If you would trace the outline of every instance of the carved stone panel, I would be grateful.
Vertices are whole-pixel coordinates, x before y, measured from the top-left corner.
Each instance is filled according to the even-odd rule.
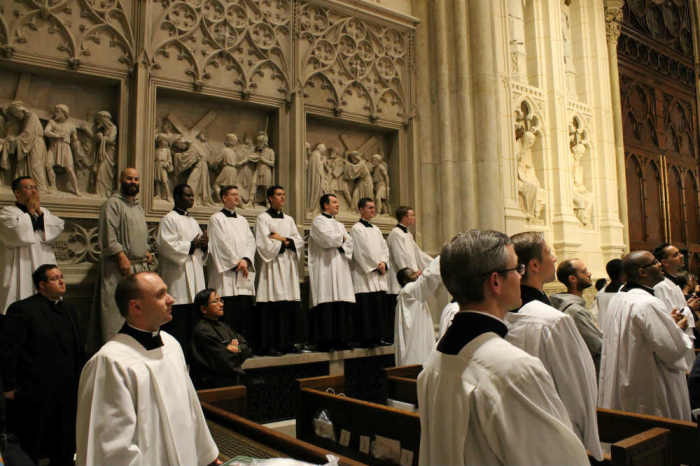
[[[541,178],[544,170],[542,156],[542,118],[537,114],[531,101],[524,98],[513,112],[515,160],[517,164],[517,186],[519,203],[520,207],[525,214],[529,222],[542,223],[544,219],[547,195]]]
[[[594,197],[591,182],[591,163],[592,153],[589,132],[586,122],[582,117],[576,115],[571,118],[568,130],[569,132],[569,144],[571,156],[572,177],[573,207],[574,213],[583,226],[592,226],[593,217]]]

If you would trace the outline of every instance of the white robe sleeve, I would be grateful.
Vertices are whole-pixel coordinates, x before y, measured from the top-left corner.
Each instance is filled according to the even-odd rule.
[[[255,231],[256,244],[258,254],[264,262],[268,263],[276,259],[279,254],[282,245],[281,241],[271,239],[269,236],[272,232],[269,223],[269,215],[265,214],[260,214],[257,219]]]
[[[355,264],[363,274],[368,274],[377,269],[378,263],[375,257],[371,257],[371,250],[369,246],[369,242],[373,241],[373,238],[362,230],[368,230],[370,233],[373,229],[367,228],[361,224],[358,224],[352,228],[350,234],[353,240],[353,259]]]
[[[223,273],[236,267],[242,258],[234,246],[235,242],[231,238],[227,238],[227,233],[224,222],[226,218],[216,214],[210,218],[207,229],[209,238],[208,251],[218,273]],[[247,237],[244,239],[237,239],[237,241],[244,242],[247,247],[250,243]],[[254,256],[249,256],[248,259],[253,262]],[[253,242],[253,255],[255,249],[254,240]],[[241,251],[250,249],[245,246]]]
[[[419,268],[415,260],[414,248],[414,244],[409,236],[396,234],[392,238],[390,235],[390,252],[392,260],[395,265],[396,269],[393,273],[395,273],[407,267],[417,271]]]
[[[348,261],[352,260],[353,253],[354,247],[354,242],[352,238],[345,230],[344,226],[342,224],[338,224],[339,229],[342,229],[344,236],[343,235],[344,241],[341,247],[343,248],[344,254]]]
[[[293,232],[286,237],[291,240],[295,243],[296,254],[298,258],[302,256],[303,249],[305,245],[303,238],[299,232],[295,222],[291,217],[288,218],[290,225],[289,229]]]
[[[408,292],[417,300],[424,302],[427,302],[435,293],[442,283],[442,279],[440,273],[440,258],[438,256],[426,267],[416,281],[414,282],[415,286],[411,287]]]
[[[693,347],[690,339],[673,320],[662,303],[656,302],[649,304],[650,312],[633,314],[633,324],[645,335],[648,343],[658,360],[670,369],[684,371],[688,370],[684,355]]]
[[[63,232],[65,224],[64,220],[50,213],[48,209],[41,208],[44,215],[44,235],[43,242],[47,243],[52,242]]]
[[[34,234],[32,223],[29,215],[17,209],[3,208],[0,212],[0,240],[5,247],[14,248],[26,246],[36,243],[36,238]]]
[[[191,240],[186,240],[180,235],[176,221],[170,216],[167,215],[161,219],[157,241],[159,249],[159,254],[176,264],[184,265],[189,257],[189,253],[191,246]],[[200,226],[198,227],[198,235],[202,234]]]
[[[331,220],[319,215],[313,221],[310,236],[313,240],[320,248],[327,249],[342,247],[345,249],[344,241],[347,234],[340,230]]]

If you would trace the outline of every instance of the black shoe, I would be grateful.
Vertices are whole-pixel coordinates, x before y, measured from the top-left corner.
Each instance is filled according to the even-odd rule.
[[[380,338],[380,345],[386,346],[394,344],[392,343],[394,342],[386,338],[382,338],[381,340]]]
[[[273,348],[266,353],[270,356],[283,356],[281,355],[285,354],[280,351]]]
[[[304,353],[308,353],[317,351],[317,349],[315,346],[307,344],[305,344],[301,346],[301,352]]]
[[[286,351],[286,353],[292,353],[296,354],[301,352],[301,350],[295,346],[290,346]]]

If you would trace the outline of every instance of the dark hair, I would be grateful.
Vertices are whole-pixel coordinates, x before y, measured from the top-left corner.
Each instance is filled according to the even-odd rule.
[[[321,197],[319,202],[321,211],[325,210],[324,209],[324,206],[330,203],[330,198],[332,197],[336,197],[336,195],[332,193],[326,193],[321,196]]]
[[[228,194],[229,191],[234,189],[238,190],[239,189],[238,186],[234,185],[225,185],[227,186],[223,186],[220,190],[220,197],[223,199],[224,196]]]
[[[207,307],[209,303],[209,299],[216,290],[211,288],[205,288],[197,293],[194,299],[194,303],[196,307],[197,312],[201,314],[201,307]]]
[[[616,258],[609,261],[606,265],[606,271],[612,282],[617,282],[620,278],[623,272],[623,262],[620,258]]]
[[[599,291],[605,287],[607,280],[604,278],[600,278],[596,280],[595,285],[596,290]]]
[[[664,242],[655,247],[652,252],[656,259],[660,261],[666,259],[667,255],[666,248],[673,245],[669,243]]]
[[[361,209],[365,207],[368,202],[374,202],[374,200],[372,198],[368,197],[362,197],[358,202],[358,209]]]
[[[184,189],[187,188],[192,188],[187,184],[183,183],[175,186],[173,190],[173,196],[176,200],[177,199],[181,198],[184,193]]]
[[[282,186],[278,185],[273,185],[269,187],[268,188],[266,192],[266,197],[269,201],[269,198],[273,196],[275,193],[275,191],[279,189],[284,190],[284,189]]]
[[[397,280],[399,284],[402,288],[408,283],[411,282],[411,276],[415,271],[408,267],[407,267],[400,269],[397,273]]]
[[[568,280],[569,276],[576,275],[576,270],[573,264],[573,261],[578,259],[567,259],[559,264],[557,268],[556,274],[558,281],[565,285],[567,288],[570,286]]]
[[[410,210],[414,210],[412,207],[408,206],[400,206],[396,209],[395,214],[396,220],[399,222],[407,215]]]
[[[119,282],[115,291],[115,300],[121,315],[126,318],[128,314],[129,304],[130,300],[141,298],[143,290],[139,281],[139,277],[143,274],[152,273],[154,272],[138,272],[140,273],[133,274],[124,278]]]
[[[26,179],[33,179],[29,176],[20,176],[12,181],[11,186],[12,191],[18,191],[20,188],[21,181],[22,181]]]
[[[511,240],[518,259],[519,264],[524,264],[526,268],[525,274],[523,278],[527,277],[527,270],[529,262],[533,259],[542,260],[545,242],[543,234],[540,232],[529,231],[531,232],[523,232],[511,236]]]
[[[56,264],[42,264],[34,271],[32,275],[32,279],[36,289],[38,290],[40,282],[44,282],[48,281],[47,272],[58,267]]]

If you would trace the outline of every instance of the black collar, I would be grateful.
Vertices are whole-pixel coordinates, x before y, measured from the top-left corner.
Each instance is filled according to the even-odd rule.
[[[177,208],[179,207],[174,207],[173,210],[174,211],[179,214],[183,216],[188,216],[190,215],[189,212],[183,209]]]
[[[227,217],[232,218],[237,218],[237,213],[226,208],[224,208],[220,211]]]
[[[324,212],[320,213],[325,217],[330,219],[334,218],[332,216]]]
[[[272,218],[283,219],[284,217],[284,215],[282,211],[278,211],[272,208],[270,208],[266,211]]]
[[[631,282],[627,282],[623,288],[620,291],[627,292],[633,289],[640,289],[647,292],[653,296],[654,296],[654,291],[653,289],[637,283]]]
[[[148,351],[155,349],[164,345],[160,335],[160,331],[156,332],[154,336],[153,332],[148,332],[136,329],[125,322],[119,332],[120,333],[128,335],[132,337],[136,340]]]
[[[398,225],[397,223],[397,227],[401,229],[404,233],[408,233],[408,228],[405,226],[399,223]]]
[[[521,296],[522,304],[521,308],[531,301],[537,300],[551,306],[549,299],[545,293],[536,288],[521,284]],[[518,312],[520,308],[519,308],[511,312]]]
[[[438,343],[437,350],[445,354],[455,355],[459,353],[468,343],[482,334],[489,332],[493,332],[504,338],[508,330],[506,324],[492,317],[476,312],[458,312],[454,317],[452,323]]]
[[[679,282],[679,279],[675,276],[674,276],[669,273],[665,273],[665,277],[669,279],[671,281],[678,286],[682,288],[682,287]]]
[[[368,228],[372,228],[374,226],[371,223],[361,218],[360,217],[359,222],[362,224],[366,227]]]
[[[619,291],[622,286],[622,283],[618,282],[611,282],[605,287],[604,291],[608,293],[615,293]]]

